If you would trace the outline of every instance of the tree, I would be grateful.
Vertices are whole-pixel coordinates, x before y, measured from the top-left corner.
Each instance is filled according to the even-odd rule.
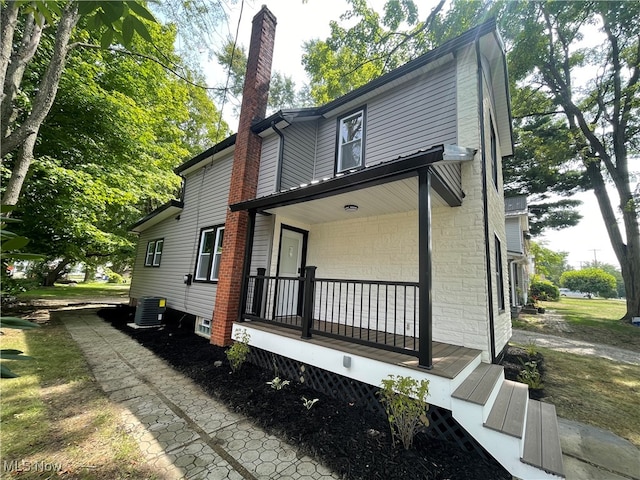
[[[567,262],[568,252],[555,252],[540,243],[534,242],[530,242],[530,251],[534,259],[535,273],[541,276],[557,285],[560,285],[560,278],[563,272],[571,269]]]
[[[247,61],[246,51],[243,46],[234,45],[233,41],[229,39],[225,44],[222,49],[216,56],[219,64],[229,70],[227,83],[216,88],[215,94],[219,102],[223,104],[228,101],[232,102],[236,113],[240,107]],[[298,91],[292,78],[275,71],[272,75],[270,83],[267,110],[273,112],[285,108],[297,108],[313,105],[308,93],[308,89],[304,87]]]
[[[92,264],[109,262],[122,266],[130,264],[135,240],[128,232],[128,227],[146,213],[176,196],[180,187],[180,180],[172,171],[178,164],[227,135],[228,127],[204,91],[181,80],[152,59],[145,58],[156,52],[173,65],[180,65],[180,58],[172,52],[176,37],[175,28],[152,25],[148,29],[153,42],[134,40],[131,46],[140,56],[124,55],[117,51],[88,48],[76,49],[70,56],[60,81],[60,93],[40,129],[40,138],[35,152],[37,160],[32,167],[14,216],[23,220],[19,227],[21,233],[31,238],[33,247],[46,256],[39,268],[44,284],[53,284],[67,267],[77,262]],[[77,33],[91,39],[92,33],[79,24]],[[189,69],[180,68],[184,75],[197,78]]]
[[[564,272],[560,279],[562,286],[574,291],[578,291],[592,295],[598,295],[608,298],[616,295],[616,280],[613,276],[600,269],[594,268],[588,268],[580,270]]]
[[[588,262],[583,268],[597,268],[611,275],[615,278],[616,282],[616,296],[623,299],[626,295],[624,283],[620,270],[616,266],[609,264],[596,261]]]
[[[630,157],[638,154],[640,139],[638,82],[640,78],[640,2],[534,2],[520,1],[474,2],[452,0],[447,11],[439,2],[424,21],[419,21],[412,0],[390,0],[385,5],[383,17],[359,0],[351,0],[351,9],[340,18],[354,25],[346,29],[333,22],[329,39],[307,43],[303,61],[311,79],[311,94],[317,101],[325,102],[365,83],[490,16],[497,16],[507,46],[510,81],[513,93],[513,110],[517,113],[516,154],[511,163],[507,158],[506,183],[517,186],[512,192],[536,195],[534,228],[539,232],[543,226],[555,228],[576,223],[575,201],[568,198],[555,199],[540,191],[541,187],[551,194],[568,196],[580,189],[594,190],[611,243],[619,261],[627,293],[627,319],[640,314],[640,232],[638,224],[639,204],[631,189]],[[597,38],[594,47],[581,43],[586,37]],[[615,198],[608,197],[607,182],[615,187]],[[618,226],[616,215],[621,216],[623,227]]]
[[[627,319],[640,314],[640,231],[638,221],[639,207],[631,191],[630,157],[638,154],[640,135],[638,90],[640,74],[640,5],[636,2],[515,2],[507,4],[502,23],[512,46],[509,56],[509,69],[512,81],[521,82],[543,94],[552,108],[541,110],[530,108],[529,114],[533,117],[543,115],[563,120],[575,148],[575,154],[568,155],[565,163],[578,160],[588,188],[595,193],[611,244],[620,264],[627,294]],[[595,46],[585,46],[581,43],[587,35],[599,38]],[[615,187],[615,198],[610,197],[607,191],[607,182]],[[585,72],[591,73],[584,84],[577,83],[579,77],[585,78]],[[621,216],[623,227],[619,226],[616,215]]]
[[[15,205],[32,162],[39,131],[55,100],[61,76],[69,54],[80,42],[71,42],[78,20],[82,18],[96,34],[104,48],[115,42],[128,46],[136,33],[150,40],[147,28],[141,19],[154,22],[154,18],[140,0],[129,0],[121,2],[76,1],[25,2],[16,0],[7,0],[1,4],[0,21],[2,25],[0,32],[0,83],[4,88],[0,100],[0,148],[3,158],[8,158],[12,164],[12,173],[6,185],[2,200],[3,205]],[[36,87],[29,91],[21,87],[25,73],[31,64],[38,59],[47,66],[41,71]],[[42,53],[41,41],[47,25],[55,29],[55,36],[47,47],[46,55]]]

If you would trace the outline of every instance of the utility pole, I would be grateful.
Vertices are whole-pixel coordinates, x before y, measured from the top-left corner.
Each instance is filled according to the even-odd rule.
[[[601,249],[590,249],[590,251],[593,251],[594,257],[594,267],[598,268],[598,263],[597,259],[596,252],[600,250]]]

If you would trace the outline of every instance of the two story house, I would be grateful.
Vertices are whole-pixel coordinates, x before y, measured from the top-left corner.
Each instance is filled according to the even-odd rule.
[[[196,331],[218,345],[226,345],[237,332],[248,332],[252,348],[284,363],[279,370],[294,378],[331,378],[332,385],[354,381],[375,387],[390,374],[430,380],[430,403],[450,412],[453,419],[511,472],[521,478],[552,478],[563,473],[553,406],[528,400],[526,385],[506,381],[498,361],[511,336],[501,159],[513,153],[508,85],[504,49],[494,22],[487,22],[338,99],[320,107],[283,110],[264,118],[276,19],[264,6],[254,23],[238,132],[175,169],[184,179],[183,196],[147,216],[131,228],[140,235],[130,294],[133,304],[147,295],[164,297],[169,308],[195,318]]]

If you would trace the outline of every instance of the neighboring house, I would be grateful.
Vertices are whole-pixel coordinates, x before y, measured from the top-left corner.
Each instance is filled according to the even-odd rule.
[[[270,363],[279,359],[292,377],[325,378],[333,386],[354,380],[376,387],[390,374],[430,380],[430,404],[444,409],[513,474],[521,478],[544,478],[548,471],[562,474],[554,407],[528,400],[526,385],[505,381],[502,367],[495,365],[511,336],[501,159],[513,153],[507,74],[503,45],[492,21],[482,25],[354,91],[320,107],[280,111],[264,119],[275,19],[265,7],[255,18],[238,132],[175,169],[184,179],[183,197],[150,214],[131,228],[141,236],[131,287],[132,303],[145,296],[165,296],[169,308],[196,318],[196,331],[218,345],[228,344],[234,331],[248,331],[251,343]]]
[[[529,249],[529,215],[526,196],[505,197],[505,221],[509,275],[509,281],[510,303],[513,308],[527,304],[531,270],[531,261]]]

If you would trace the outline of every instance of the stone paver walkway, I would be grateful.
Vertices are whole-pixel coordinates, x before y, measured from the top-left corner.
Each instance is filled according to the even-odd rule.
[[[124,407],[123,419],[128,433],[136,439],[149,463],[166,479],[228,479],[232,480],[299,479],[327,480],[340,478],[307,456],[300,457],[292,446],[264,432],[242,417],[232,412],[206,394],[196,385],[132,339],[97,317],[94,310],[59,310],[51,313],[60,318],[84,353],[96,379],[110,398]]]

